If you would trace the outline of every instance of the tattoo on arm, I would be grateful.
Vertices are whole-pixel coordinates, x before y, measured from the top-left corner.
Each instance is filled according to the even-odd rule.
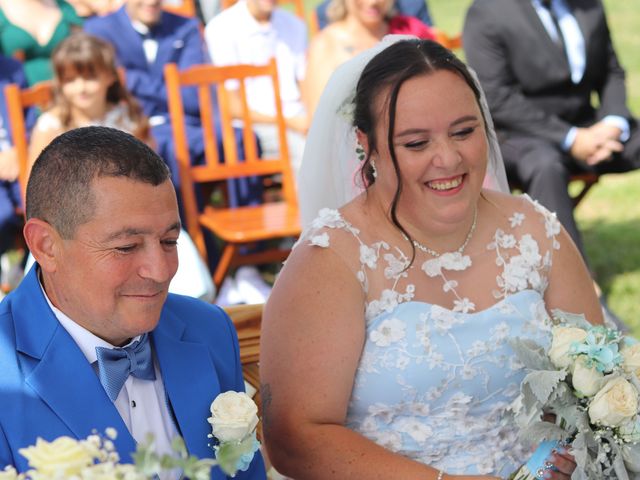
[[[262,404],[262,416],[263,428],[268,428],[270,421],[269,411],[271,404],[272,400],[272,396],[270,384],[266,383],[260,385],[260,392]]]

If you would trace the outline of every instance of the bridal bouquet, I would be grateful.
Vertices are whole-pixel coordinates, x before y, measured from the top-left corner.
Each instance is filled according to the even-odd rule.
[[[530,340],[517,338],[510,343],[519,359],[529,371],[521,386],[521,393],[512,406],[516,421],[521,428],[521,437],[539,445],[531,460],[510,478],[519,480],[544,478],[545,470],[553,467],[544,460],[559,443],[569,442],[578,467],[572,476],[572,480],[611,479],[627,480],[635,478],[635,474],[640,472],[640,392],[640,343],[613,329],[589,324],[583,316],[555,310],[553,314],[554,324],[551,344],[548,350]],[[555,414],[555,424],[541,420],[544,414]]]
[[[207,418],[212,427],[212,434],[208,435],[215,440],[212,446],[216,459],[199,459],[188,454],[184,442],[179,436],[172,443],[173,455],[161,455],[156,454],[152,435],[143,443],[139,444],[133,456],[135,464],[121,464],[113,442],[118,434],[114,428],[107,428],[105,435],[93,434],[85,439],[79,440],[64,436],[57,438],[51,442],[38,438],[35,445],[20,449],[20,454],[27,458],[31,469],[20,474],[10,465],[0,472],[0,480],[149,480],[157,477],[161,472],[177,469],[181,470],[183,478],[194,480],[209,480],[212,466],[218,465],[227,475],[234,476],[240,470],[247,470],[259,446],[255,436],[255,429],[258,422],[256,405],[246,393],[229,391],[219,395],[211,405],[211,417]]]

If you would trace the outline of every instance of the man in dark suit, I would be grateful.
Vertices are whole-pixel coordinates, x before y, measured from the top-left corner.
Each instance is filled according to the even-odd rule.
[[[464,26],[463,43],[467,61],[475,69],[484,88],[499,138],[509,180],[521,186],[528,193],[556,214],[582,251],[582,243],[573,215],[573,205],[567,189],[570,174],[591,171],[599,174],[628,171],[640,167],[640,139],[636,122],[626,106],[625,74],[615,53],[601,0],[475,0],[468,10]],[[594,94],[598,96],[599,104],[591,102]]]
[[[152,433],[157,453],[170,453],[172,438],[181,434],[190,453],[201,458],[212,458],[209,418],[211,402],[223,391],[245,391],[236,334],[230,319],[220,308],[189,297],[168,294],[168,285],[178,266],[176,243],[180,228],[176,198],[166,165],[148,146],[122,131],[103,127],[86,127],[61,134],[42,152],[33,166],[27,189],[25,239],[37,262],[19,286],[0,305],[0,466],[13,465],[21,472],[29,468],[19,449],[34,444],[39,436],[49,442],[60,436],[86,438],[94,429],[102,433],[110,426],[119,432],[114,444],[122,461],[129,464],[136,444]],[[238,473],[238,478],[263,480],[265,476],[263,460],[257,452],[247,471]],[[227,478],[219,468],[212,469],[212,480]]]

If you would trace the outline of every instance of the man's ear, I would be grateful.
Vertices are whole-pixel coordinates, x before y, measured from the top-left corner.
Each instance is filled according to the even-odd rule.
[[[54,227],[45,221],[35,218],[30,218],[26,223],[23,229],[23,234],[28,247],[30,251],[44,272],[54,272],[58,261],[59,245],[62,240],[60,236]]]

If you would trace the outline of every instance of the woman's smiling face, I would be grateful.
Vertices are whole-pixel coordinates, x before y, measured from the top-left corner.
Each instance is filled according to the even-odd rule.
[[[472,90],[462,77],[448,70],[439,70],[434,72],[410,78],[402,84],[397,97],[393,143],[402,179],[402,191],[398,205],[398,215],[415,225],[423,225],[427,222],[435,222],[441,226],[452,225],[467,219],[473,212],[477,203],[486,171],[488,148],[484,122],[480,108]],[[389,205],[397,189],[397,182],[387,142],[388,134],[388,101],[390,87],[378,94],[375,105],[378,120],[375,130],[378,148],[371,154],[379,174],[373,187]]]

